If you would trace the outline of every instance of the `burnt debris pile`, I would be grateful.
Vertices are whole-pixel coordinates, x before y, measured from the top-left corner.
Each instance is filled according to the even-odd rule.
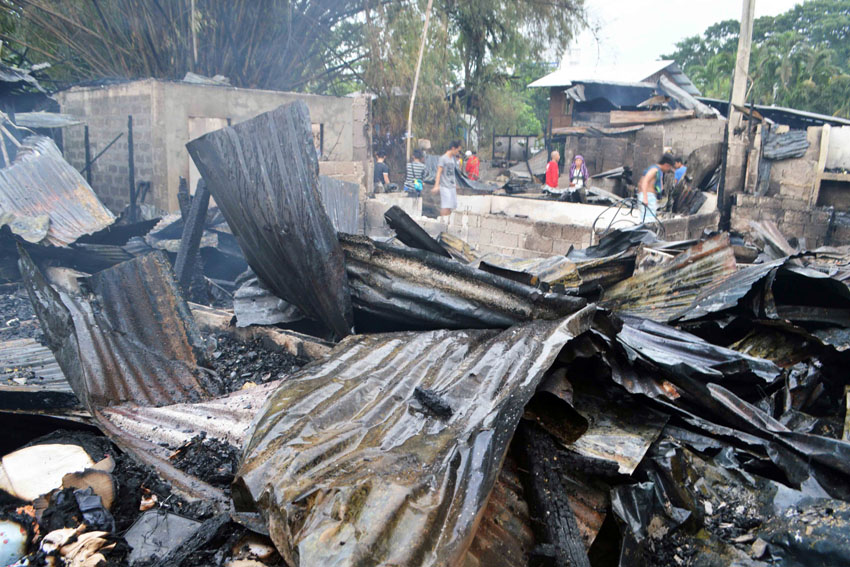
[[[9,428],[0,475],[3,503],[0,529],[17,535],[2,542],[0,557],[16,565],[422,566],[840,565],[850,563],[850,378],[850,249],[806,249],[763,222],[746,234],[713,233],[692,241],[668,242],[645,227],[610,232],[589,248],[550,258],[477,257],[457,238],[433,239],[397,208],[386,215],[398,238],[384,243],[353,233],[356,223],[324,211],[333,183],[320,180],[306,105],[294,103],[188,143],[189,151],[204,179],[180,217],[142,226],[122,223],[103,213],[84,226],[65,195],[45,195],[40,210],[12,209],[2,233],[5,283],[0,351],[2,418]],[[16,195],[15,162],[0,175],[0,208]],[[34,158],[62,167],[58,153],[34,150]]]

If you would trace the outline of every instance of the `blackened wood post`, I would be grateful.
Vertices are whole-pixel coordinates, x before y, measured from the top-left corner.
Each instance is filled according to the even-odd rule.
[[[191,198],[189,193],[188,182],[186,178],[180,176],[179,181],[177,197],[182,219],[185,223],[189,213],[191,202]]]
[[[91,168],[91,153],[89,133],[89,127],[87,124],[84,128],[84,135],[85,157],[85,169],[86,179],[87,183],[91,186],[92,181]]]
[[[532,424],[520,424],[520,440],[525,459],[524,468],[528,471],[527,480],[529,499],[533,515],[543,526],[543,535],[546,541],[554,547],[554,566],[559,567],[590,567],[590,563],[582,536],[579,530],[577,521],[568,498],[568,493],[561,478],[563,474],[556,458],[559,452],[558,446],[549,434]]]
[[[128,160],[129,182],[129,191],[130,199],[129,218],[131,222],[136,222],[136,189],[135,180],[134,157],[133,128],[133,120],[132,115],[128,115]]]
[[[202,178],[198,183],[188,216],[185,220],[183,232],[174,267],[178,282],[185,295],[191,297],[190,288],[196,268],[195,260],[203,233],[210,196],[205,182]]]

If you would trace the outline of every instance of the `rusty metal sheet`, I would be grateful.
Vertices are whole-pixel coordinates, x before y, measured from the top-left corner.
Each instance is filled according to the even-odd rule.
[[[520,480],[516,464],[511,458],[507,457],[496,481],[469,549],[462,563],[462,567],[526,567],[529,563],[529,554],[535,545],[535,538],[531,526],[532,521],[528,505],[524,496],[524,489]]]
[[[671,262],[633,276],[613,286],[605,291],[600,303],[616,312],[639,316],[662,322],[671,320],[689,308],[705,286],[726,279],[736,273],[736,262],[728,233],[723,233],[700,243],[688,249]]]
[[[5,213],[21,219],[34,219],[46,215],[50,220],[44,240],[29,240],[34,243],[43,242],[56,246],[67,246],[82,236],[104,229],[115,221],[115,217],[100,201],[85,180],[62,156],[59,150],[50,138],[34,136],[24,140],[11,166],[0,170],[0,214]]]
[[[374,321],[379,320],[393,330],[447,328],[453,329],[474,328],[504,328],[520,322],[541,318],[554,319],[573,313],[587,304],[584,299],[549,293],[424,251],[376,242],[361,236],[339,235],[344,252],[354,308]]]
[[[178,293],[170,266],[161,251],[146,255],[105,270],[86,280],[93,293],[88,296],[76,296],[53,290],[20,246],[22,274],[36,313],[49,345],[74,391],[92,413],[99,407],[129,402],[145,405],[160,405],[199,400],[216,392],[214,383],[196,370],[196,353],[202,341],[186,304]]]
[[[258,415],[232,492],[237,511],[261,511],[273,541],[289,565],[321,565],[329,567],[380,565],[430,566],[459,564],[466,554],[525,404],[565,344],[590,327],[596,306],[590,306],[563,320],[530,322],[502,331],[482,330],[411,332],[350,337],[342,341],[325,362],[314,364],[283,382]]]
[[[354,323],[343,257],[333,225],[323,207],[319,191],[318,161],[313,142],[309,112],[304,101],[296,101],[233,126],[209,133],[187,144],[188,151],[208,185],[220,210],[237,239],[252,270],[281,298],[296,306],[308,316],[322,323],[339,337],[349,334]]]

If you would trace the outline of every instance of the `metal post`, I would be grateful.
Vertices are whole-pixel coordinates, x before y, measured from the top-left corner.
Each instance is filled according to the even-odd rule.
[[[84,135],[85,157],[85,168],[86,180],[91,187],[92,181],[91,167],[92,163],[91,158],[91,153],[89,133],[89,127],[87,124],[84,128]]]
[[[129,210],[129,219],[132,223],[136,221],[136,190],[135,181],[134,158],[133,129],[133,120],[132,115],[128,115],[128,160],[129,182],[130,207]]]

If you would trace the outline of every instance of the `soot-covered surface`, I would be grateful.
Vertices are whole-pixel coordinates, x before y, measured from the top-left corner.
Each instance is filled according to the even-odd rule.
[[[214,350],[210,358],[210,366],[219,376],[223,382],[225,391],[232,392],[240,389],[249,383],[259,384],[283,378],[301,368],[306,362],[279,348],[270,348],[260,338],[244,341],[228,333],[217,333],[207,337],[208,341],[212,340],[215,344]]]
[[[22,286],[0,286],[0,342],[22,338],[38,338],[41,334],[40,327],[25,289]]]

